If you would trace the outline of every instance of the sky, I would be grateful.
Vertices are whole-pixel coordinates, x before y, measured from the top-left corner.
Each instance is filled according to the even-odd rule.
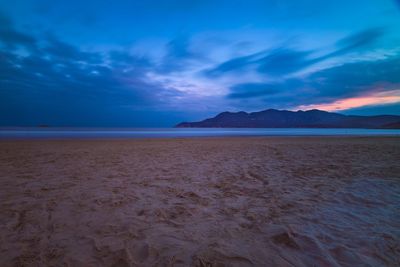
[[[90,127],[169,127],[183,121],[194,121],[214,116],[222,111],[242,111],[253,112],[271,108],[293,110],[319,109],[347,114],[369,115],[382,114],[400,114],[400,0],[341,0],[331,1],[309,0],[150,0],[146,1],[120,0],[108,1],[0,0],[0,126],[35,126],[40,125]]]

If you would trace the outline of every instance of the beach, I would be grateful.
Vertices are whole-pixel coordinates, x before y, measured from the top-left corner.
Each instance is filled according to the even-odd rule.
[[[0,266],[108,266],[112,267],[139,266],[400,266],[400,137],[228,137],[214,138],[199,138],[24,140],[0,140]]]

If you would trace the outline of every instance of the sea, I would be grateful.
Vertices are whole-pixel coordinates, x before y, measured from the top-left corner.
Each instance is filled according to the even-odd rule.
[[[196,137],[217,137],[240,136],[400,136],[400,129],[354,129],[332,128],[75,128],[35,127],[24,128],[0,128],[0,139],[62,139],[85,138],[91,139],[96,138],[173,138]]]

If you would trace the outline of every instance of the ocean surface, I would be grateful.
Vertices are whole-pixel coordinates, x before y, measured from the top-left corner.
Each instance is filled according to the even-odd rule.
[[[400,130],[394,129],[340,129],[336,128],[332,129],[302,128],[38,128],[0,128],[0,139],[38,139],[80,138],[151,138],[174,137],[207,137],[230,136],[400,136]]]

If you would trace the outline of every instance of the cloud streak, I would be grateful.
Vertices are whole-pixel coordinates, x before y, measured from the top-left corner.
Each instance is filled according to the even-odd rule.
[[[371,28],[348,36],[337,42],[338,48],[334,51],[319,57],[313,57],[311,56],[314,51],[300,51],[291,49],[286,47],[282,47],[269,51],[263,51],[240,57],[234,58],[224,62],[209,70],[205,71],[205,75],[213,78],[221,76],[230,72],[237,72],[252,68],[256,69],[259,73],[271,76],[278,76],[287,75],[301,70],[312,65],[328,59],[344,55],[367,47],[375,43],[384,33],[383,29],[377,28]]]
[[[0,39],[2,43],[6,48],[10,49],[14,49],[18,47],[18,46],[22,46],[27,48],[32,49],[36,47],[36,39],[30,35],[19,31],[15,29],[15,27],[12,21],[6,16],[0,12]]]
[[[161,84],[146,78],[147,70],[152,66],[149,60],[119,51],[112,51],[104,55],[100,53],[83,51],[75,46],[62,41],[53,35],[46,35],[41,38],[42,46],[37,46],[32,50],[33,45],[39,43],[37,38],[16,31],[11,21],[7,24],[3,24],[1,29],[0,44],[4,46],[0,51],[0,85],[1,113],[0,118],[1,124],[11,124],[13,120],[28,125],[35,125],[45,123],[53,124],[57,121],[74,125],[83,123],[82,118],[86,118],[86,125],[102,125],[106,121],[112,125],[127,125],[146,124],[146,117],[159,113],[168,108],[171,100],[183,94],[171,88],[166,88]],[[14,48],[18,46],[29,50],[26,54],[21,55]],[[166,124],[173,122],[166,120]]]
[[[353,63],[349,63],[315,72],[308,76],[303,78],[295,78],[273,83],[240,84],[231,87],[230,92],[227,97],[233,100],[263,98],[265,104],[272,100],[276,104],[290,108],[332,103],[334,105],[343,99],[362,97],[371,93],[378,94],[382,92],[394,92],[393,90],[400,87],[400,55],[373,61],[362,61]],[[379,102],[381,98],[376,100]]]

